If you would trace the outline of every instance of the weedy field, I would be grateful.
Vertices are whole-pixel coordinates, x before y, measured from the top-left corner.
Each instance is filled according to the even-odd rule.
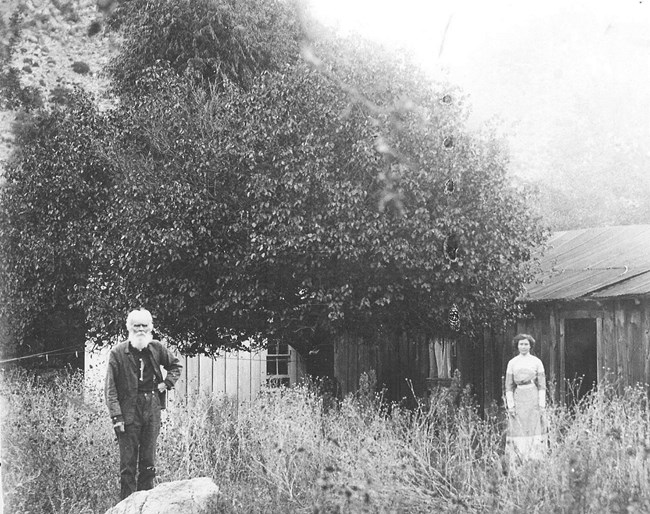
[[[159,443],[158,466],[160,482],[210,475],[223,493],[219,512],[239,513],[316,512],[401,512],[610,513],[650,512],[650,433],[647,392],[635,387],[618,394],[607,384],[575,406],[552,406],[547,410],[550,432],[548,453],[542,461],[509,467],[503,458],[504,428],[499,416],[485,419],[478,415],[467,392],[457,404],[443,394],[414,410],[387,404],[374,391],[372,379],[366,379],[358,393],[339,402],[320,395],[315,384],[286,389],[268,389],[250,404],[237,405],[225,399],[201,397],[168,411]],[[118,448],[100,394],[83,393],[83,377],[77,374],[45,377],[17,370],[2,373],[2,476],[6,513],[103,513],[118,501]]]

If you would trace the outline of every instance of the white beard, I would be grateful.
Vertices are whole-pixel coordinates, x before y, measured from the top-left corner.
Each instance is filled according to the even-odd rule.
[[[153,339],[151,332],[145,333],[141,332],[135,333],[130,331],[128,339],[133,347],[140,351],[148,346],[148,345]]]

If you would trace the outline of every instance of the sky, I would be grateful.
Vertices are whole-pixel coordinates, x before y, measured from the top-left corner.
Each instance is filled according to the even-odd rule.
[[[344,31],[355,31],[391,46],[408,48],[435,80],[448,80],[460,86],[469,96],[472,111],[471,124],[478,126],[489,120],[497,120],[508,137],[511,153],[511,172],[524,179],[545,181],[557,187],[578,188],[587,181],[600,181],[604,187],[618,176],[629,177],[627,184],[618,182],[609,196],[617,194],[622,207],[639,208],[639,193],[631,188],[646,188],[650,200],[650,0],[546,0],[542,2],[509,0],[313,0],[315,14],[323,21]],[[626,196],[634,199],[625,204]]]

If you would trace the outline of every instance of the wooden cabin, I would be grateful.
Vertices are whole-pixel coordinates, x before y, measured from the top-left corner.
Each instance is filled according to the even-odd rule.
[[[489,326],[477,339],[439,337],[427,338],[406,334],[400,337],[388,337],[369,347],[355,341],[343,338],[333,344],[330,370],[343,394],[356,390],[361,373],[375,369],[378,387],[386,386],[391,400],[414,394],[421,396],[441,385],[446,386],[456,369],[460,372],[463,385],[470,385],[478,404],[485,409],[502,404],[502,384],[508,360],[514,356],[511,341],[515,333],[530,333],[537,341],[537,354],[544,363],[551,393],[557,400],[581,396],[592,387],[606,379],[622,388],[629,385],[650,384],[650,225],[634,225],[584,229],[554,233],[540,252],[540,270],[532,283],[527,285],[521,299],[526,315],[504,330]],[[307,357],[307,372],[311,372]]]
[[[633,225],[575,230],[555,233],[548,242],[548,247],[541,260],[541,272],[533,283],[527,286],[526,293],[522,299],[530,316],[518,321],[516,331],[530,333],[539,343],[538,354],[544,363],[550,383],[555,384],[555,398],[579,395],[605,379],[615,382],[620,388],[630,385],[650,383],[650,225]],[[569,384],[581,377],[582,384],[579,390]]]

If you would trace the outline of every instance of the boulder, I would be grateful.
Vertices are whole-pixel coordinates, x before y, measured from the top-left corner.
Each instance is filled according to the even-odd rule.
[[[207,477],[201,477],[192,479],[163,483],[148,491],[141,491],[134,493],[106,512],[108,514],[206,514],[218,511],[219,489],[212,479]]]

